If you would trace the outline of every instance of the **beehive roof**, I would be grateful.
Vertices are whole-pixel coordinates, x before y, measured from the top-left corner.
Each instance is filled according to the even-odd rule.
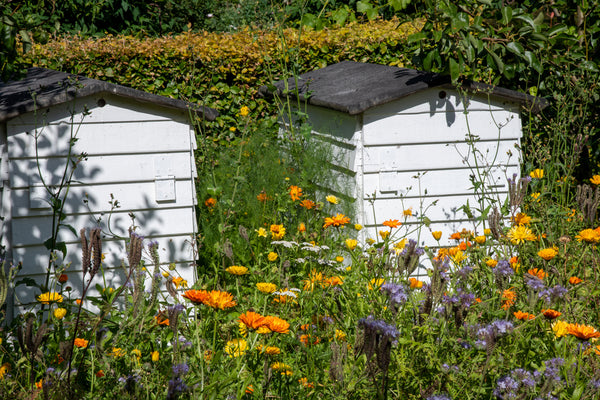
[[[359,114],[369,109],[410,95],[431,88],[454,88],[449,76],[398,67],[350,61],[344,61],[330,66],[300,75],[297,80],[297,93],[295,78],[290,78],[287,82],[287,92],[284,80],[274,83],[276,95],[282,96],[294,96],[296,92],[301,101],[306,101],[310,104],[324,107],[347,113],[351,115]],[[548,105],[545,99],[532,96],[519,92],[495,86],[468,81],[460,86],[470,92],[479,92],[488,93],[494,97],[529,106],[535,113]],[[266,85],[259,90],[264,94],[274,94]]]
[[[71,101],[75,98],[104,93],[112,94],[137,101],[173,109],[184,110],[190,109],[197,114],[208,120],[213,120],[218,116],[218,112],[211,108],[196,105],[182,100],[170,98],[149,93],[123,86],[82,76],[41,68],[30,68],[23,79],[0,84],[0,122],[25,113]]]

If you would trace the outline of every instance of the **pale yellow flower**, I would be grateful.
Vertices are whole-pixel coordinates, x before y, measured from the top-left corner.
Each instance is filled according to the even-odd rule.
[[[257,230],[255,230],[255,231],[259,237],[265,237],[265,239],[268,235],[268,234],[266,229],[261,227]]]
[[[333,195],[330,195],[326,196],[326,201],[327,201],[332,204],[337,204],[339,203],[339,199],[335,196]]]

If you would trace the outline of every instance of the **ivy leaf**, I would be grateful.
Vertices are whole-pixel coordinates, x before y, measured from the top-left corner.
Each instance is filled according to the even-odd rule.
[[[344,8],[339,9],[332,12],[331,17],[335,23],[339,26],[343,26],[347,19],[349,14],[348,10]]]
[[[388,0],[388,4],[393,7],[395,11],[403,10],[404,9],[410,4],[410,0]]]
[[[365,13],[369,10],[373,8],[371,4],[367,1],[358,1],[356,4],[357,10],[358,12]]]

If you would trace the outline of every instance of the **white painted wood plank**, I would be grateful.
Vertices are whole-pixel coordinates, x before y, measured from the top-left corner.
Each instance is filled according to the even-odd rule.
[[[46,108],[30,113],[23,114],[11,120],[11,125],[20,126],[26,131],[53,122],[69,122],[72,115],[78,116],[74,119],[78,122],[82,120],[80,116],[86,108],[89,114],[84,117],[83,122],[90,123],[144,121],[155,121],[174,120],[189,125],[189,115],[186,111],[167,108],[108,94],[103,94],[79,98],[71,102],[60,104],[50,108]],[[106,104],[102,107],[98,105],[100,99],[104,100]]]
[[[174,176],[178,179],[192,179],[192,160],[189,151],[182,151],[159,154],[115,155],[90,156],[79,164],[75,170],[74,181],[96,185],[120,182],[153,181],[156,176],[163,175],[169,175]],[[52,185],[58,184],[65,166],[66,158],[54,157],[53,158],[27,159],[11,159],[11,188],[29,188],[32,173],[37,174],[38,165],[43,172],[44,180]],[[170,166],[168,168],[159,168],[157,164]]]
[[[364,119],[364,140],[366,145],[400,144],[417,143],[451,143],[459,141],[465,141],[468,134],[476,136],[482,140],[517,139],[522,136],[519,114],[503,110],[491,112],[485,111],[472,111],[465,115],[461,113],[447,113],[438,111],[434,114],[424,113],[407,115],[401,114],[393,114],[386,117],[376,116],[366,113]]]
[[[394,146],[372,146],[364,148],[364,172],[395,171],[415,171],[435,169],[452,169],[468,167],[464,159],[468,158],[474,167],[473,154],[470,147],[467,143],[459,143],[451,145],[435,144],[425,144]],[[507,154],[511,154],[514,161],[519,153],[514,140],[499,141],[477,143],[477,148],[481,154],[477,156],[482,161],[479,165],[492,165],[492,162],[506,164]]]
[[[128,122],[109,124],[88,124],[80,126],[76,136],[77,140],[72,150],[73,155],[84,153],[91,155],[120,154],[157,153],[176,151],[191,151],[191,145],[189,135],[189,126],[169,121],[155,121],[153,122]],[[67,154],[73,131],[69,124],[47,126],[38,134],[38,157],[47,157]],[[33,132],[27,134],[25,130],[15,131],[11,135],[9,131],[9,150],[11,159],[20,158],[36,158],[36,145]]]
[[[185,208],[161,209],[151,209],[132,212],[135,216],[135,225],[140,227],[139,232],[145,236],[162,235],[172,235],[193,234],[195,215],[192,207]],[[40,244],[50,238],[51,224],[51,217],[32,216],[34,217],[13,217],[13,247]],[[119,212],[112,213],[110,221],[111,228],[114,233],[123,236],[127,236],[128,227],[132,225],[128,212]],[[63,223],[71,225],[78,232],[83,227],[92,227],[97,225],[93,215],[87,214],[68,216]],[[69,229],[62,229],[58,240],[69,241],[79,241]],[[109,215],[104,215],[100,225],[104,230],[107,226]]]
[[[477,198],[474,196],[461,196],[451,196],[435,198],[432,197],[423,199],[423,205],[420,198],[396,199],[383,199],[377,198],[374,202],[374,216],[371,208],[363,216],[362,225],[374,225],[376,220],[378,224],[389,219],[396,219],[403,221],[403,217],[402,213],[404,209],[412,208],[413,212],[418,213],[424,212],[425,216],[433,221],[466,220],[468,217],[461,208],[468,201],[474,215],[479,215],[473,208],[478,207]],[[498,196],[500,202],[507,197],[505,193],[489,194],[494,197]],[[411,221],[410,216],[408,221]]]
[[[191,243],[191,235],[174,235],[169,237],[146,237],[144,244],[143,259],[149,265],[153,265],[147,247],[151,240],[156,240],[159,244],[158,248],[161,264],[165,269],[170,262],[183,263],[188,263],[194,261],[194,255]],[[35,275],[44,276],[47,270],[48,258],[48,251],[42,246],[32,246],[30,247],[19,247],[15,249],[14,259],[15,263],[20,261],[24,264],[20,275],[34,276]],[[127,265],[127,253],[124,240],[104,240],[103,242],[103,252],[105,255],[104,265],[108,268],[120,268],[123,259]],[[64,262],[71,264],[67,271],[75,275],[80,275],[81,271],[81,244],[77,242],[67,244],[67,256]],[[63,262],[62,258],[58,261]]]
[[[425,195],[430,197],[460,194],[464,195],[473,193],[472,185],[469,178],[473,171],[465,167],[465,169],[453,169],[433,170],[418,172],[402,172],[370,173],[364,175],[363,183],[365,196],[375,194],[378,198],[408,196],[412,197]],[[519,173],[519,164],[507,166],[492,167],[486,180],[486,187],[505,192],[508,190],[507,177],[512,177],[513,173]],[[391,184],[385,188],[382,184],[384,174],[388,175],[391,180]]]
[[[97,185],[71,186],[64,209],[66,214],[85,213],[92,212],[96,214],[110,212],[111,208],[109,201],[113,199],[119,201],[119,212],[135,212],[142,210],[154,209],[158,212],[163,209],[177,207],[187,207],[192,208],[194,204],[193,182],[189,180],[176,180],[175,185],[175,191],[176,201],[156,202],[156,189],[154,181]],[[41,197],[49,199],[47,193],[43,188],[39,188],[39,196],[30,193],[29,188],[12,190],[13,216],[19,217],[51,215],[51,211],[47,202],[42,201]],[[40,200],[40,208],[30,208],[31,200],[33,196]]]

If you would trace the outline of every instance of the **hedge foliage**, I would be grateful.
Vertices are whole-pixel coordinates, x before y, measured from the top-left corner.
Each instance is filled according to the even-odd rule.
[[[301,73],[345,60],[365,61],[402,66],[409,63],[402,50],[408,36],[418,31],[423,24],[418,22],[400,24],[397,20],[383,21],[379,20],[363,24],[352,23],[338,29],[308,30],[287,29],[279,31],[255,31],[245,30],[233,33],[188,33],[157,38],[139,38],[131,36],[109,36],[101,38],[64,37],[43,45],[34,45],[28,56],[33,65],[79,74],[120,84],[153,93],[202,103],[218,110],[222,115],[217,125],[224,127],[243,104],[264,117],[272,112],[269,103],[256,97],[259,86],[281,78],[284,74]]]

